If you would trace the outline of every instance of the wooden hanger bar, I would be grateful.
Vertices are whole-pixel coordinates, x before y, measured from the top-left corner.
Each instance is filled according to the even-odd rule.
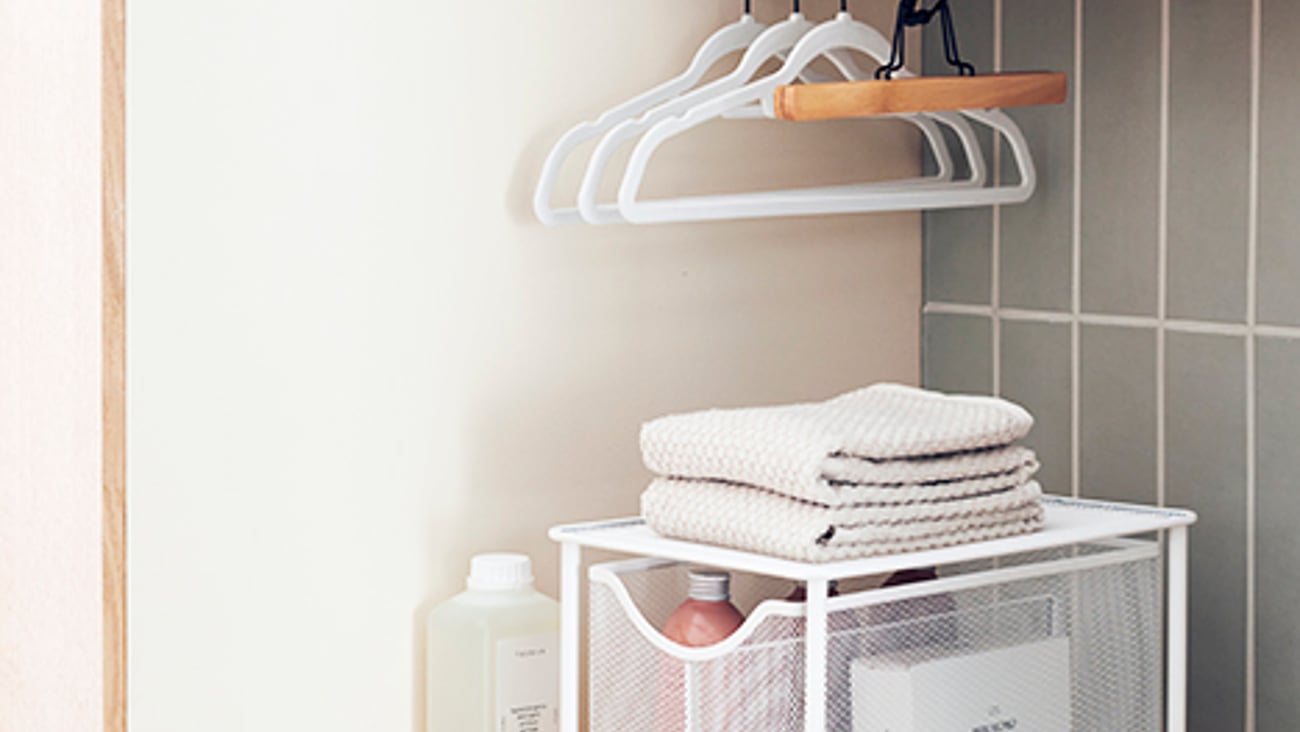
[[[805,121],[951,110],[1001,108],[1064,103],[1067,96],[1067,75],[1057,72],[1033,72],[962,76],[927,76],[880,80],[779,86],[775,94],[776,118],[793,121]]]

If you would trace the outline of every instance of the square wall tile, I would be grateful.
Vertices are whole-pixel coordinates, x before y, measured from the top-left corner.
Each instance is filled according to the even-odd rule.
[[[1300,146],[1297,142],[1296,120],[1300,119],[1300,90],[1296,78],[1296,40],[1300,31],[1300,4],[1293,0],[1262,0],[1262,44],[1261,53],[1259,234],[1258,249],[1258,315],[1260,322],[1300,326],[1300,258],[1300,207],[1297,203],[1297,193],[1300,189]]]
[[[1084,325],[1080,331],[1080,495],[1085,497],[1153,504],[1157,502],[1157,474],[1156,334],[1153,329]]]
[[[1001,208],[1000,257],[1000,304],[1005,307],[1062,310],[1070,309],[1072,280],[1073,148],[1074,105],[1072,97],[1066,104],[1008,109],[1027,139],[1037,168],[1051,173],[1040,175],[1034,196],[1026,202]],[[1048,69],[1072,72],[1074,64],[1074,0],[1004,0],[1004,67],[1010,69]],[[1014,164],[1007,148],[1002,157],[1003,179],[1013,178]],[[1070,79],[1071,95],[1076,91],[1074,78]]]
[[[1247,256],[1250,153],[1250,12],[1239,3],[1220,0],[1179,0],[1171,4],[1171,27],[1168,229],[1168,310],[1170,317],[1238,322],[1246,321]]]
[[[1282,730],[1294,727],[1300,719],[1300,694],[1296,694],[1296,680],[1300,678],[1300,624],[1296,620],[1296,611],[1300,606],[1300,535],[1296,523],[1300,515],[1300,378],[1300,341],[1262,338],[1258,341],[1257,481],[1256,527],[1257,577],[1257,724],[1259,730]]]
[[[1086,312],[1153,316],[1157,310],[1157,214],[1159,189],[1160,93],[1160,2],[1084,2],[1082,79],[1078,81],[1082,107],[1081,234],[1081,263],[1082,303]]]
[[[1001,395],[1022,405],[1035,417],[1034,429],[1024,442],[1035,451],[1042,466],[1037,478],[1046,492],[1062,495],[1071,495],[1071,355],[1070,326],[1065,324],[1003,321],[1001,340]]]
[[[1197,510],[1200,519],[1190,532],[1189,681],[1189,730],[1209,732],[1242,728],[1245,711],[1246,552],[1247,546],[1246,350],[1243,337],[1168,333],[1166,356],[1166,416],[1167,504]]]
[[[923,218],[924,266],[924,296],[927,302],[944,302],[986,305],[991,304],[992,218],[989,209],[953,209],[955,210],[926,212]]]
[[[928,211],[923,216],[924,266],[924,296],[927,301],[986,305],[991,303],[993,217],[990,207]],[[994,5],[993,0],[970,0],[953,6],[954,23],[960,30],[960,48],[964,57],[983,72],[992,68]],[[930,31],[922,49],[925,74],[950,75],[951,70],[944,57],[942,43]],[[986,161],[991,170],[993,155],[992,134],[988,128],[978,124],[973,124],[982,144]],[[948,138],[959,176],[968,170],[963,153],[949,133]]]
[[[992,390],[992,324],[990,318],[962,315],[933,314],[924,316],[923,325],[922,382],[925,387],[951,393],[989,394]]]

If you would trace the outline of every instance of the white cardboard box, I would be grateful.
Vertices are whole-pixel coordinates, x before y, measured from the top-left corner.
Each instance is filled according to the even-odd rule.
[[[917,653],[864,657],[853,662],[851,673],[853,732],[1071,732],[1070,653],[1068,637],[1057,637],[1037,642],[978,653],[942,652],[931,658],[918,658]]]

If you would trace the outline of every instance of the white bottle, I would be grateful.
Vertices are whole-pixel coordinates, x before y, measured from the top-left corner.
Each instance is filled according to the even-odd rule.
[[[559,606],[554,600],[534,590],[531,562],[527,556],[516,554],[485,554],[472,557],[468,589],[432,609],[427,622],[427,732],[558,732],[559,662]]]

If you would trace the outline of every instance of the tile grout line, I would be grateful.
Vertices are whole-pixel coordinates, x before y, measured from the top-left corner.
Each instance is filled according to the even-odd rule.
[[[1204,321],[1173,319],[1167,319],[1162,322],[1166,331],[1184,333],[1244,337],[1248,335],[1250,328],[1247,324],[1226,323],[1211,321]]]
[[[993,205],[991,216],[991,246],[990,303],[992,315],[991,326],[991,346],[992,394],[1000,397],[1002,390],[1001,378],[1002,374],[1001,362],[1002,320],[998,315],[1001,304],[1000,281],[1001,247],[1001,205]],[[994,0],[993,55],[994,74],[1002,70],[1003,23],[1003,0]],[[993,184],[996,186],[1001,184],[1001,152],[1002,144],[1000,134],[995,130],[993,136]]]
[[[1156,443],[1156,483],[1157,505],[1164,507],[1167,503],[1167,442],[1167,391],[1166,372],[1167,368],[1168,266],[1168,231],[1171,72],[1171,0],[1160,0],[1160,71],[1157,230],[1157,296],[1155,381]],[[1160,550],[1160,586],[1158,597],[1161,619],[1167,623],[1167,597],[1166,532],[1161,532],[1159,538]]]
[[[1300,340],[1300,327],[1267,325],[1256,325],[1250,330],[1253,330],[1256,338],[1263,337],[1277,339]]]
[[[1013,308],[1004,308],[999,311],[999,316],[1007,320],[1026,322],[1040,322],[1068,324],[1076,319],[1071,313],[1060,313],[1048,311],[1041,311]]]
[[[1081,497],[1081,328],[1079,317],[1082,310],[1081,275],[1082,125],[1083,95],[1083,0],[1073,2],[1073,47],[1072,51],[1073,103],[1071,125],[1071,182],[1070,254],[1071,260],[1070,285],[1070,311],[1066,320],[1070,330],[1070,479],[1070,492],[1075,499]],[[1076,575],[1072,578],[1071,597],[1071,612],[1077,615],[1079,611],[1080,577]]]
[[[1246,367],[1247,381],[1246,426],[1247,474],[1246,478],[1247,528],[1246,567],[1245,732],[1254,732],[1257,725],[1256,693],[1257,689],[1256,613],[1257,571],[1257,424],[1258,386],[1256,329],[1257,323],[1260,160],[1260,115],[1262,44],[1262,0],[1252,0],[1250,57],[1251,71],[1250,94],[1250,152],[1247,260],[1247,312]]]
[[[1168,222],[1169,183],[1171,54],[1171,0],[1162,0],[1160,28],[1160,123],[1157,231],[1158,262],[1157,289],[1156,370],[1156,445],[1157,449],[1156,480],[1157,504],[1165,507],[1167,500],[1167,386],[1166,382],[1168,295]]]
[[[1160,328],[1160,321],[1157,317],[1147,316],[1135,316],[1100,313],[1096,314],[1085,313],[1080,315],[1080,319],[1084,324],[1091,325],[1107,326],[1129,328],[1149,328],[1154,330]]]
[[[1253,333],[1255,337],[1284,340],[1300,340],[1300,327],[1263,324],[1232,323],[1183,319],[1166,319],[1162,326],[1169,332],[1246,338]],[[1080,313],[1077,318],[1081,324],[1141,329],[1156,329],[1162,325],[1157,317],[1121,315],[1101,313]],[[1072,313],[1064,311],[1011,308],[1002,308],[997,313],[997,317],[1007,321],[1069,324],[1075,317]],[[923,314],[936,315],[956,315],[991,318],[995,315],[989,305],[932,301],[923,306]]]
[[[1002,357],[1001,351],[1002,335],[1002,320],[999,316],[1001,297],[1000,273],[1001,251],[1001,206],[996,204],[992,206],[990,222],[991,228],[990,255],[990,307],[991,367],[992,375],[991,394],[996,397],[1001,397]],[[1003,0],[994,0],[993,59],[994,73],[1001,71]],[[993,129],[992,141],[993,147],[993,164],[992,177],[994,187],[1001,184],[1001,134]],[[993,561],[994,567],[1002,567],[1002,557],[995,557]]]
[[[930,301],[925,304],[922,309],[923,314],[952,315],[961,315],[987,317],[993,317],[993,311],[991,306],[965,303],[955,303],[939,301]]]
[[[1082,311],[1081,272],[1082,144],[1083,72],[1083,0],[1074,0],[1074,70],[1072,166],[1071,259],[1071,312],[1069,320],[1071,342],[1070,373],[1071,395],[1071,495],[1078,498],[1081,494],[1081,326],[1079,318]]]

